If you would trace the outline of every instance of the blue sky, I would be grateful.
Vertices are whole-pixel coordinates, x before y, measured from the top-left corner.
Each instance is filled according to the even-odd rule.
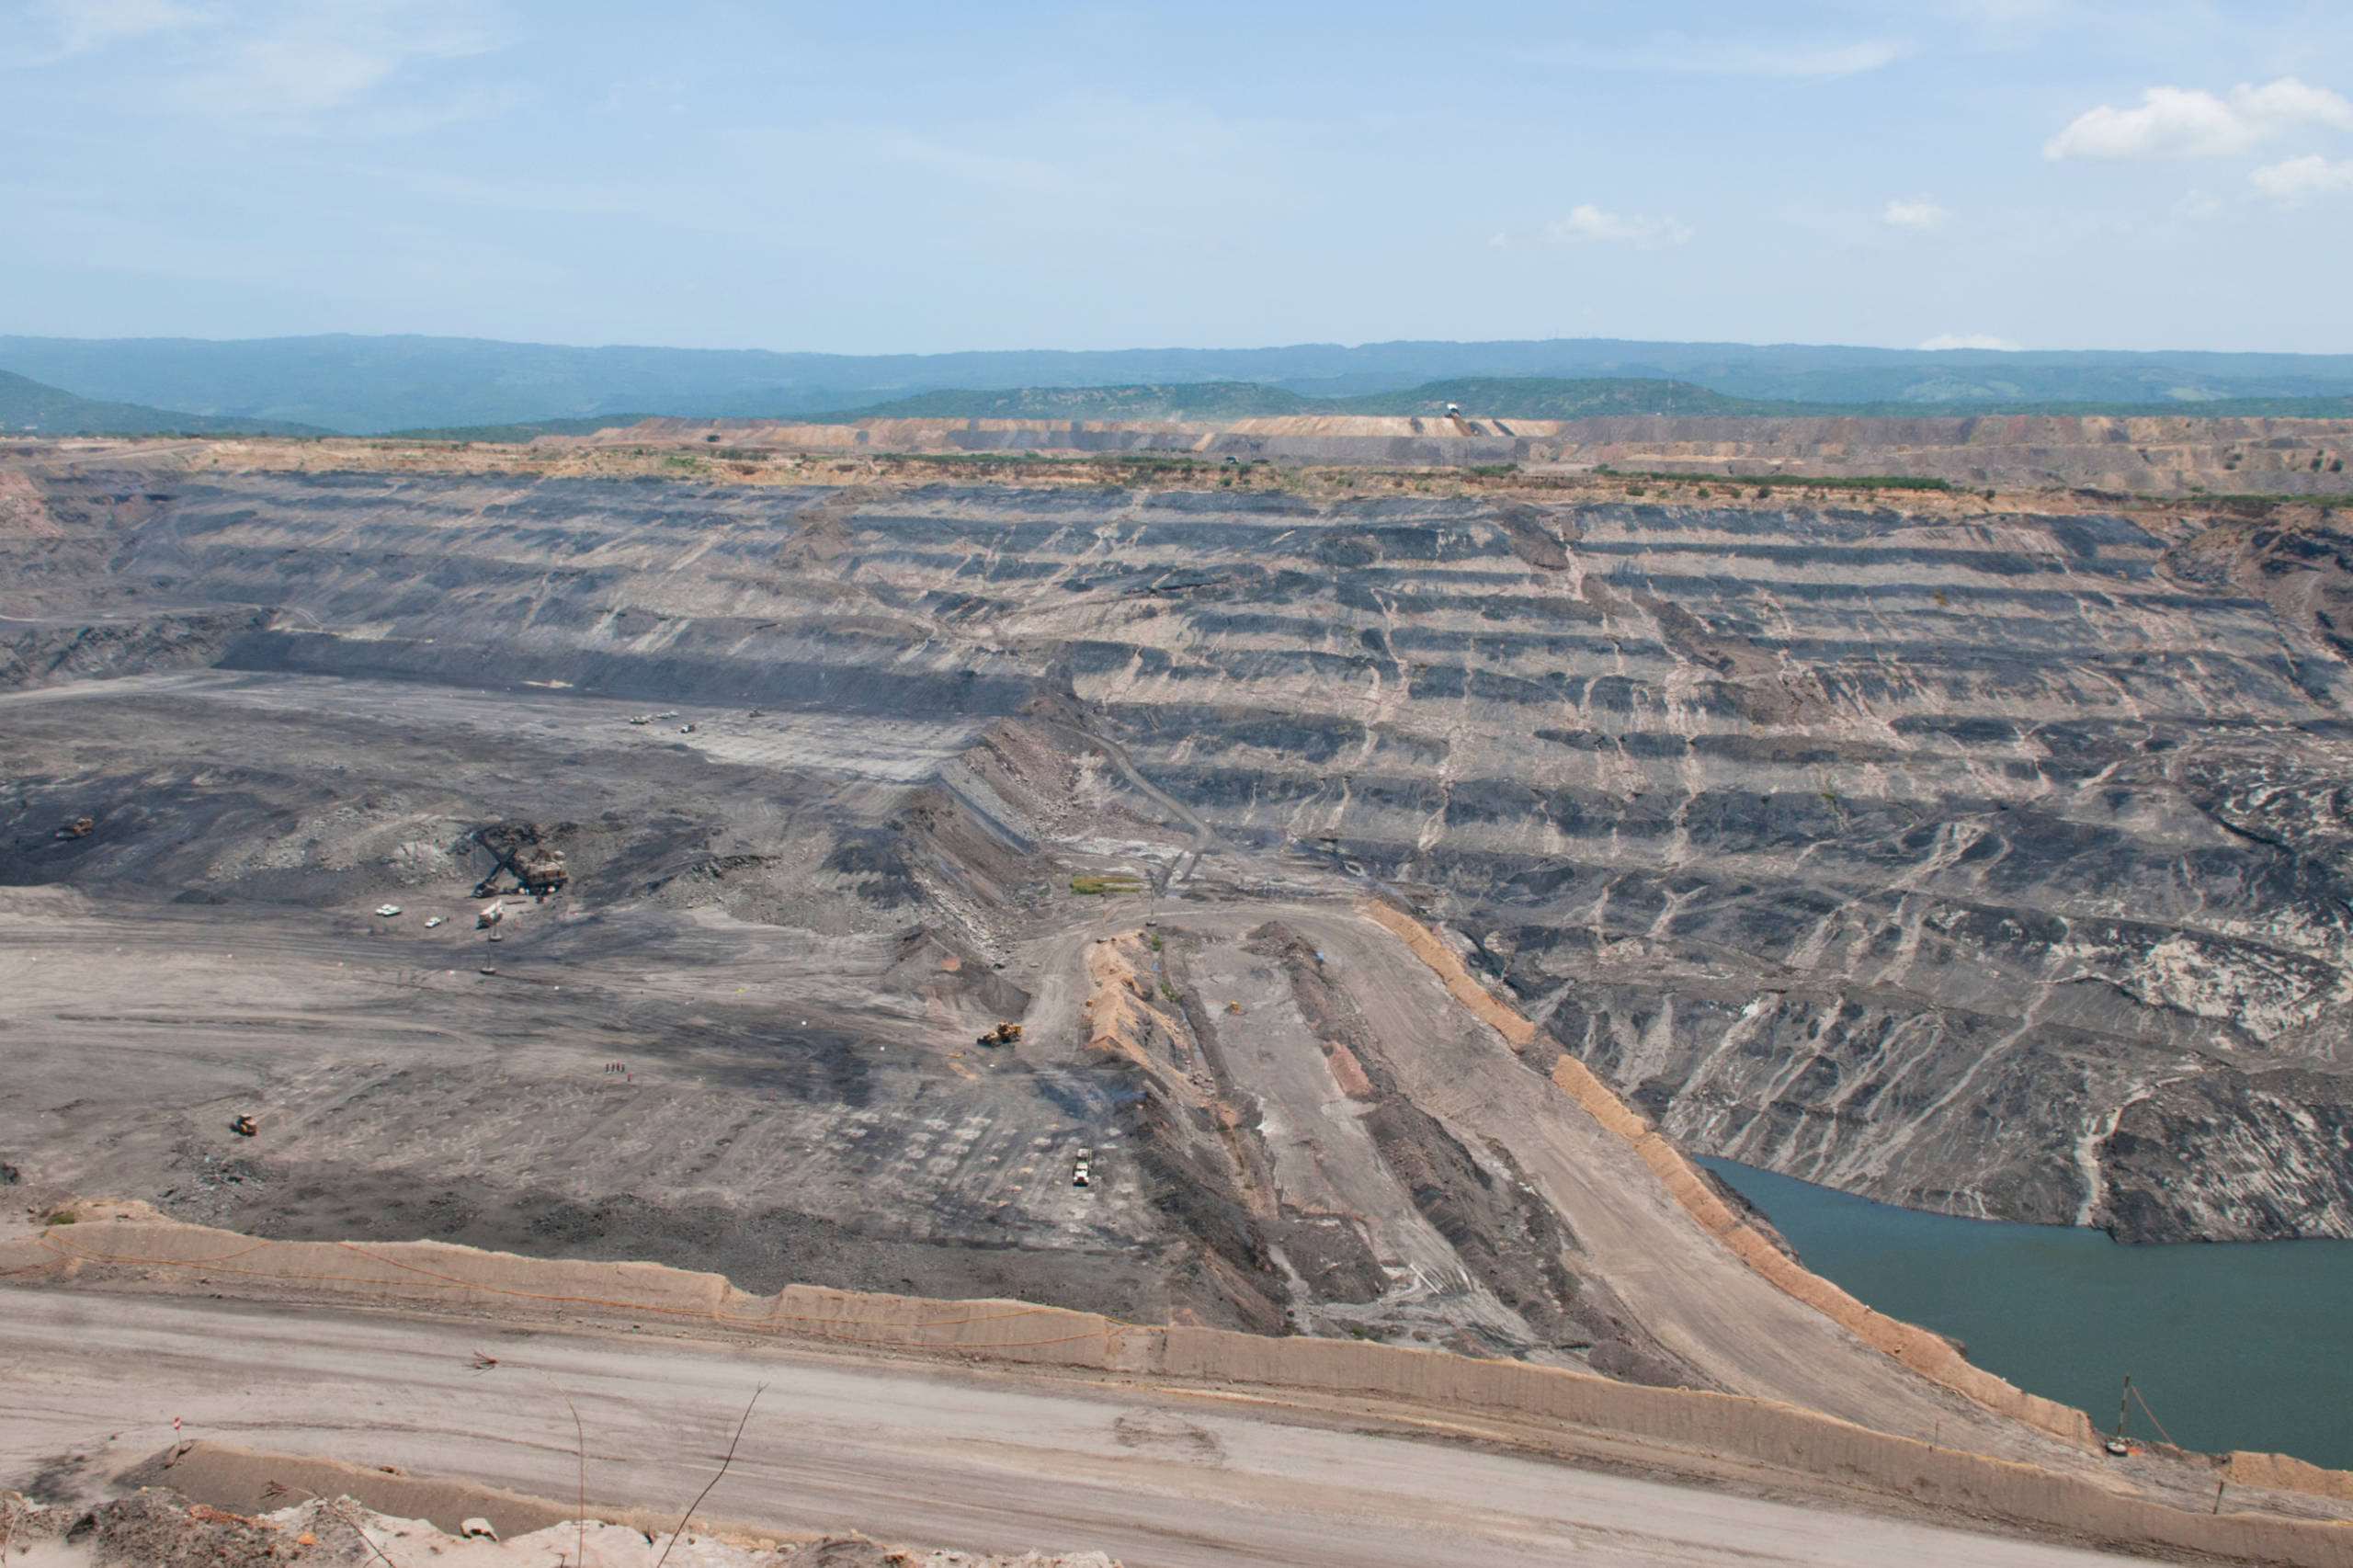
[[[235,337],[337,331],[863,352],[1573,336],[2353,352],[2353,6],[1924,0],[1918,4],[1034,5],[534,4],[520,0],[0,0],[0,334]]]

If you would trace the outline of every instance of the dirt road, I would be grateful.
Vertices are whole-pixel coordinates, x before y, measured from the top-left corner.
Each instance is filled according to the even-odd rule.
[[[682,1509],[710,1474],[753,1387],[767,1384],[733,1469],[704,1506],[706,1516],[780,1527],[857,1528],[881,1538],[996,1550],[1099,1550],[1143,1565],[1347,1564],[1354,1568],[1495,1568],[1575,1560],[1591,1564],[1962,1564],[2049,1568],[2119,1559],[1802,1503],[1767,1500],[1597,1473],[1495,1451],[1287,1422],[1277,1412],[1210,1399],[629,1336],[509,1330],[381,1314],[15,1291],[0,1322],[0,1481],[66,1491],[165,1446],[178,1416],[185,1435],[479,1479],[545,1495],[569,1495],[576,1484],[573,1428],[550,1379],[577,1403],[588,1435],[592,1501]],[[472,1369],[476,1349],[499,1359],[489,1370]]]

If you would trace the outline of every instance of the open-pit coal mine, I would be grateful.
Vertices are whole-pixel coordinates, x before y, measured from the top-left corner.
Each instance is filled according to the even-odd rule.
[[[1927,1210],[2102,1227],[2133,1242],[2353,1236],[2353,804],[2346,566],[2353,538],[2323,506],[2129,505],[2063,493],[1879,492],[1417,471],[1401,475],[1073,464],[1053,472],[679,456],[628,464],[287,444],[22,447],[0,473],[0,1160],[24,1204],[101,1193],[266,1237],[452,1240],[525,1253],[671,1261],[768,1291],[790,1280],[938,1296],[1015,1296],[1149,1321],[1383,1338],[1793,1399],[1888,1426],[1920,1392],[1858,1374],[1753,1273],[1656,1241],[1643,1165],[1552,1086],[1564,1058],[1582,1063],[1680,1147]],[[1416,924],[1532,1037],[1499,1037],[1396,932]]]

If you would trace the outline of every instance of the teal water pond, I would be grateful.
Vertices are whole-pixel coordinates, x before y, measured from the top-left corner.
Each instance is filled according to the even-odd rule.
[[[1900,1209],[1720,1159],[1701,1161],[1766,1213],[1809,1267],[1879,1311],[1962,1340],[1972,1361],[2029,1392],[2087,1410],[2102,1429],[2112,1429],[2126,1373],[2176,1443],[2206,1452],[2239,1449],[2286,1452],[2319,1464],[2353,1470],[2353,1241],[2303,1241],[2216,1244],[2118,1245],[2098,1231],[1961,1219]],[[2127,1418],[2127,1435],[2157,1436],[2137,1402]]]

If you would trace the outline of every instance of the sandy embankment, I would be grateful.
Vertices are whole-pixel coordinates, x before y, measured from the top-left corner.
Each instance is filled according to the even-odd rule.
[[[544,1321],[654,1319],[826,1343],[1220,1385],[1376,1397],[1424,1407],[1492,1413],[1640,1437],[1670,1451],[1739,1460],[1915,1503],[2131,1544],[2333,1568],[2353,1568],[2353,1524],[2245,1514],[2200,1515],[2129,1494],[2114,1484],[1893,1437],[1793,1407],[1741,1396],[1638,1386],[1560,1369],[1351,1341],[1264,1337],[1223,1331],[1125,1324],[1094,1314],[1008,1301],[951,1301],[792,1287],[767,1298],[739,1291],[722,1277],[642,1264],[530,1259],[438,1244],[278,1243],[157,1220],[142,1206],[82,1206],[83,1220],[0,1244],[0,1281],[207,1287],[244,1295],[344,1299]],[[2295,1477],[2274,1462],[2263,1471],[2270,1482]]]

